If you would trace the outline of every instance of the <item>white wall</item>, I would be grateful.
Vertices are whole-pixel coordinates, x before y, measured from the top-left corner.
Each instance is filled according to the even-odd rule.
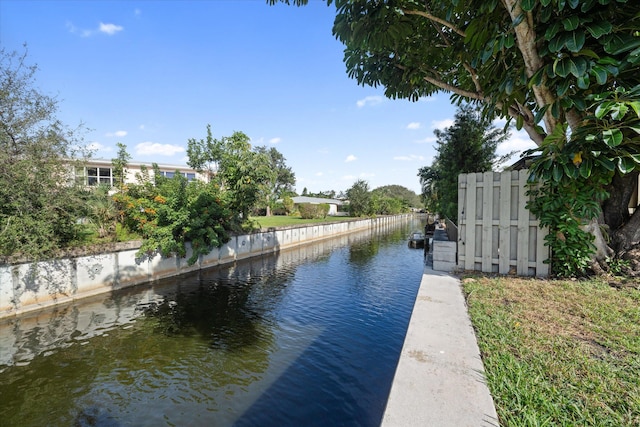
[[[232,263],[237,260],[323,240],[345,234],[377,227],[395,225],[410,218],[410,214],[367,219],[348,220],[343,222],[284,228],[247,235],[234,236],[228,243],[199,258],[198,262],[189,266],[186,260],[192,255],[189,247],[185,258],[155,256],[150,259],[142,260],[136,257],[138,248],[132,248],[98,254],[56,259],[42,262],[0,266],[0,318],[13,316],[126,287],[148,282],[218,265]]]

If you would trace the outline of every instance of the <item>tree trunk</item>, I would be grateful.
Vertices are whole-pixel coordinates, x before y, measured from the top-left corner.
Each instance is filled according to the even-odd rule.
[[[616,171],[611,184],[607,187],[610,197],[603,203],[601,223],[607,227],[610,239],[608,244],[616,258],[631,260],[631,269],[636,273],[640,273],[640,209],[636,208],[635,212],[630,216],[629,211],[629,203],[638,191],[638,179],[639,171],[623,175]]]
[[[603,203],[602,208],[605,223],[609,228],[611,232],[615,232],[629,220],[630,215],[628,209],[629,204],[633,195],[637,193],[638,172],[629,173],[623,176],[617,170],[611,183],[606,189],[611,196]]]
[[[640,244],[640,210],[636,210],[628,222],[613,233],[612,240],[612,245],[619,256],[623,255],[628,251]]]

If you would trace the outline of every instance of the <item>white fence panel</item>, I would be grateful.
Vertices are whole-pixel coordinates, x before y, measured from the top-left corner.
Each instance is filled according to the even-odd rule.
[[[493,172],[462,174],[458,176],[458,268],[492,273],[545,277],[549,275],[549,265],[543,262],[549,258],[549,248],[544,245],[544,239],[548,232],[547,228],[541,228],[535,216],[525,208],[528,200],[526,184],[528,175],[528,170],[518,170],[499,173]]]

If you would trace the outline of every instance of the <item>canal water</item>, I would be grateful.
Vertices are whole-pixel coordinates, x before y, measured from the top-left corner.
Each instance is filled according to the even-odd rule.
[[[51,310],[0,322],[0,426],[376,426],[380,424],[423,270],[423,251],[407,247],[407,234],[423,226],[417,220],[383,230],[354,234],[236,263],[232,265],[116,292]]]

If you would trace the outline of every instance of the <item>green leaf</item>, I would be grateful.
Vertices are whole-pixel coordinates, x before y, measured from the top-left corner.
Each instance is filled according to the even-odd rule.
[[[522,13],[519,15],[513,20],[512,25],[514,28],[520,24],[524,19],[526,14]]]
[[[555,53],[559,51],[560,51],[565,44],[564,35],[560,34],[555,36],[549,41],[548,47],[550,52]]]
[[[535,0],[522,0],[521,5],[522,9],[526,12],[528,12],[532,11],[535,5]]]
[[[640,135],[640,126],[629,126],[629,128],[635,132],[635,133]]]
[[[628,51],[633,50],[640,46],[640,37],[636,37],[626,34],[618,34],[610,34],[605,41],[604,48],[606,52],[612,55],[618,55],[621,53]]]
[[[546,67],[542,67],[532,75],[530,79],[528,84],[528,88],[531,88],[532,86],[536,86],[541,84],[543,75]]]
[[[595,115],[597,119],[601,119],[612,109],[615,102],[613,101],[606,101],[602,103],[596,108]]]
[[[634,160],[626,157],[622,157],[618,158],[618,168],[622,174],[626,174],[631,172],[635,169],[635,164]]]
[[[560,21],[556,21],[548,27],[546,31],[544,36],[545,40],[549,41],[555,37],[558,33],[561,28],[562,23]]]
[[[611,23],[607,21],[603,21],[601,22],[597,22],[586,24],[586,28],[592,36],[597,39],[606,34],[610,33],[613,27]]]
[[[509,49],[513,47],[515,44],[515,42],[514,35],[510,33],[506,38],[505,41],[504,46],[505,44],[505,48]]]
[[[640,47],[636,49],[635,48],[632,52],[631,51],[627,57],[627,59],[631,64],[636,65],[640,62]]]
[[[623,118],[629,110],[628,106],[623,103],[616,103],[613,107],[611,111],[611,118],[614,120],[619,120]]]
[[[580,111],[584,111],[586,108],[586,104],[584,98],[581,96],[574,96],[572,97],[573,105]]]
[[[621,144],[623,140],[623,134],[619,129],[615,128],[613,129],[608,129],[603,131],[602,133],[604,141],[609,147],[615,147]]]
[[[535,114],[534,119],[534,123],[536,123],[536,124],[540,122],[544,116],[544,115],[549,107],[549,105],[545,105],[545,106],[538,110]]]
[[[560,97],[564,95],[570,86],[571,84],[571,80],[569,79],[563,79],[557,87],[556,94]]]
[[[611,172],[615,170],[615,164],[612,160],[608,158],[603,156],[604,157],[598,157],[596,160],[597,164],[598,163],[607,170]]]
[[[580,77],[586,75],[588,63],[586,59],[580,57],[571,58],[571,64],[570,69],[572,74],[576,77]]]
[[[572,31],[579,27],[580,21],[578,17],[579,16],[574,15],[562,20],[562,24],[565,30],[568,31]]]
[[[585,42],[586,37],[584,31],[578,30],[570,33],[565,42],[566,47],[572,52],[576,52],[580,51],[583,47]]]
[[[640,101],[630,101],[632,102],[628,102],[628,104],[635,112],[639,119],[640,117]]]
[[[588,75],[584,74],[586,75],[579,76],[577,80],[577,84],[580,89],[588,89],[590,81]]]
[[[591,68],[591,74],[595,76],[596,80],[596,81],[599,85],[603,85],[607,82],[608,74],[607,70],[603,67],[599,65],[593,65]]]
[[[557,75],[564,78],[568,76],[570,74],[571,70],[571,58],[563,58],[563,59],[555,61],[553,67],[553,72]]]
[[[580,164],[579,170],[580,174],[583,178],[587,178],[591,175],[592,169],[592,164],[591,160],[587,158]]]
[[[548,6],[551,2],[551,0],[540,0],[540,2],[544,7]]]
[[[557,182],[559,182],[561,179],[563,175],[563,170],[558,164],[554,164],[553,166],[552,175],[553,179]]]

